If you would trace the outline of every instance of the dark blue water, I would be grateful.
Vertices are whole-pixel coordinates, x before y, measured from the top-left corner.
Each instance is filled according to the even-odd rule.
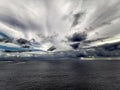
[[[112,61],[103,60],[105,61],[88,61],[72,60],[68,60],[56,61],[58,60],[45,61],[41,60],[43,61],[21,61],[23,62],[17,61],[1,61],[0,64],[0,90],[120,90],[120,61],[110,60]]]

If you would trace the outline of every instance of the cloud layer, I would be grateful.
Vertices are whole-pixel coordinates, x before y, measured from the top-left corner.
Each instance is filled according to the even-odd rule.
[[[74,37],[75,33],[84,33],[87,35],[85,36],[83,41],[91,40],[95,40],[101,38],[109,38],[103,40],[103,42],[100,41],[88,44],[88,46],[92,46],[99,45],[99,43],[108,43],[111,41],[107,40],[110,39],[114,41],[119,41],[120,32],[119,27],[120,29],[120,9],[120,0],[58,0],[9,0],[2,0],[0,4],[0,32],[5,34],[12,38],[18,38],[16,39],[23,38],[29,40],[34,39],[38,42],[44,45],[54,45],[56,48],[65,50],[66,49],[71,49],[71,44],[69,43],[73,42],[74,45],[74,41],[67,38],[70,37]],[[83,42],[83,47],[87,44]]]

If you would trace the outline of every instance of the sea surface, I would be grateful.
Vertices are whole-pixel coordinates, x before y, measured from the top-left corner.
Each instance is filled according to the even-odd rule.
[[[55,59],[57,60],[42,60],[34,61],[30,60],[24,61],[0,61],[0,90],[120,90],[120,61],[118,60],[109,60],[111,61],[105,60],[59,60]]]

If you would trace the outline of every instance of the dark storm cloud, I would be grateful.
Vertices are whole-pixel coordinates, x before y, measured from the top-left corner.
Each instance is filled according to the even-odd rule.
[[[106,44],[101,47],[108,51],[120,50],[120,42],[116,42],[118,43]]]
[[[75,33],[70,37],[68,37],[68,40],[72,42],[80,42],[85,40],[86,38],[86,34],[84,33]]]
[[[17,40],[17,43],[21,45],[24,44],[30,43],[30,42],[24,39],[21,38]]]
[[[56,47],[55,46],[51,46],[47,51],[52,51],[56,50]]]
[[[74,49],[78,49],[80,44],[81,43],[73,43],[75,44],[70,44],[70,46]]]
[[[118,42],[116,43],[106,44],[99,46],[94,47],[90,49],[86,50],[87,56],[101,57],[119,57],[120,55],[120,42]]]

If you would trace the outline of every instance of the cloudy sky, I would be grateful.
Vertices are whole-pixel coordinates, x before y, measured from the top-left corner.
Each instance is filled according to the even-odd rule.
[[[85,39],[85,41],[90,40],[95,40],[101,38],[106,38],[102,41],[104,42],[99,41],[89,44],[89,46],[102,44],[105,43],[111,43],[115,42],[120,41],[120,17],[120,0],[58,0],[9,0],[2,0],[0,3],[0,33],[3,33],[13,38],[23,38],[28,40],[35,39],[37,42],[42,43],[49,46],[50,45],[54,45],[59,48],[64,49],[69,49],[69,40],[67,40],[67,37],[71,37],[74,33],[84,33],[87,35]]]

